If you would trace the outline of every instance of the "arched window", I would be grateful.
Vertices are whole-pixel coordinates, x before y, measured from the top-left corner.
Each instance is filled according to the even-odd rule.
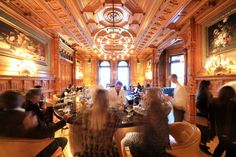
[[[111,70],[110,63],[107,61],[102,61],[99,66],[99,84],[100,84],[104,87],[106,87],[107,84],[110,84],[110,74]]]
[[[120,61],[118,64],[118,80],[122,82],[124,86],[129,87],[129,66],[127,62],[125,61]]]

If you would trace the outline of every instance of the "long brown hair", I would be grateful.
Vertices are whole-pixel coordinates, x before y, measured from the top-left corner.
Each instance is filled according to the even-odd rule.
[[[95,131],[98,131],[103,129],[105,124],[106,124],[107,120],[107,116],[109,103],[108,94],[107,90],[101,89],[97,89],[95,93],[94,103],[92,109],[92,111],[90,119],[90,128]]]
[[[152,89],[148,89],[147,94],[147,95],[151,96],[149,99],[150,106],[148,110],[147,115],[145,119],[144,137],[143,142],[144,146],[147,146],[147,149],[156,149],[156,151],[160,153],[160,154],[164,152],[165,148],[169,146],[169,137],[168,120],[167,116],[161,106],[162,106],[161,95],[161,91],[156,88],[157,89],[153,88]]]

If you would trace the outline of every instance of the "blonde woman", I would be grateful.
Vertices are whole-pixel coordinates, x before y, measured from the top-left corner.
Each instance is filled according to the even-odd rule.
[[[93,107],[89,110],[85,111],[80,115],[76,121],[76,125],[80,125],[80,129],[76,130],[75,130],[74,134],[76,135],[76,131],[78,131],[81,137],[81,148],[80,152],[76,152],[74,156],[85,157],[114,157],[119,156],[117,148],[114,143],[113,140],[113,135],[115,132],[120,122],[120,119],[117,113],[108,109],[109,103],[107,90],[102,89],[98,89],[95,93],[94,102]]]

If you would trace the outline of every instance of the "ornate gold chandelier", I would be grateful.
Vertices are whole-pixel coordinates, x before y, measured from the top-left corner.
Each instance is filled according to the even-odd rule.
[[[113,26],[109,27],[106,27],[100,30],[95,34],[94,39],[94,44],[93,48],[95,53],[99,53],[98,54],[99,57],[104,56],[105,59],[109,58],[114,60],[119,58],[124,58],[124,56],[129,56],[129,53],[133,53],[134,45],[134,40],[133,36],[129,31],[124,28],[115,26],[116,14],[114,6],[114,0],[113,1],[113,7],[110,17],[112,17],[112,22]]]

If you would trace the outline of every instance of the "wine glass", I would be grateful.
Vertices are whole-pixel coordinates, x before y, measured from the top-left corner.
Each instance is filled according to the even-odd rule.
[[[126,110],[128,113],[127,117],[132,117],[133,115],[132,110],[133,112],[133,105],[128,105]]]

